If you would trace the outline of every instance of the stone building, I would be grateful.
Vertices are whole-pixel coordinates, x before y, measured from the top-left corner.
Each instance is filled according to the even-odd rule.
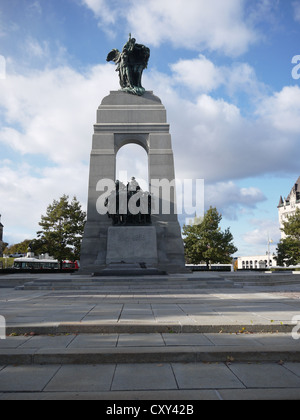
[[[281,195],[278,207],[279,217],[280,227],[283,228],[283,222],[286,221],[289,216],[293,216],[295,213],[297,208],[299,208],[300,210],[300,176],[294,185],[289,195],[284,200],[282,196]],[[283,240],[284,238],[285,240],[285,235],[282,231],[281,235]]]
[[[239,257],[238,260],[238,270],[247,270],[266,269],[271,268],[276,266],[277,262],[274,255],[270,255],[267,254],[263,255],[255,256]]]

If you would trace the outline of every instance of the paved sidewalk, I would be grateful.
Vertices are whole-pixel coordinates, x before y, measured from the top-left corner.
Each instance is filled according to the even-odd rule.
[[[133,282],[132,284],[104,284],[94,290],[28,290],[0,289],[0,315],[5,316],[7,333],[14,335],[0,342],[0,399],[56,399],[153,400],[252,399],[300,399],[300,340],[293,339],[291,333],[295,326],[293,318],[300,315],[300,286],[296,284],[269,287],[259,286],[226,289],[218,288],[206,289],[186,287],[175,282],[168,287]]]
[[[243,328],[251,329],[256,332],[263,331],[275,331],[290,332],[293,324],[293,318],[300,315],[300,285],[269,287],[245,287],[241,289],[213,289],[209,290],[178,288],[163,288],[156,285],[152,287],[134,284],[130,286],[112,285],[106,284],[93,291],[27,291],[8,289],[0,289],[0,315],[5,317],[9,333],[22,327],[24,332],[31,327],[53,327],[52,332],[65,332],[63,328],[64,324],[73,325],[75,331],[79,325],[82,332],[84,327],[108,326],[112,332],[112,326],[119,327],[120,332],[141,332],[138,326],[148,327],[147,332],[151,332],[151,327],[165,326],[169,328],[158,332],[166,332],[173,327],[174,332],[219,332],[220,327],[228,328],[226,332],[237,332]],[[90,332],[87,328],[84,332]]]
[[[206,364],[160,363],[158,364],[116,364],[94,365],[66,365],[12,366],[0,367],[0,399],[7,400],[28,400],[32,399],[71,400],[85,399],[98,400],[156,400],[160,401],[175,400],[218,400],[243,399],[300,400],[300,364],[287,363],[283,364],[248,364],[234,363],[230,364],[216,363]]]
[[[162,334],[151,333],[149,334],[66,334],[55,336],[50,335],[36,336],[23,336],[9,337],[5,340],[0,340],[0,365],[15,364],[31,365],[46,364],[75,364],[136,363],[183,362],[189,363],[202,362],[206,363],[213,362],[276,362],[281,361],[300,362],[300,341],[293,339],[292,335],[276,333],[268,334],[215,334],[211,333],[205,334],[192,333],[182,334],[166,333]]]

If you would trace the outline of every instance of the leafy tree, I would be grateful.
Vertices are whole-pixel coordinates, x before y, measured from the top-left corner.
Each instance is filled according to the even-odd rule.
[[[280,241],[277,247],[277,264],[280,266],[288,265],[286,266],[296,265],[300,263],[300,242],[293,238],[289,237]]]
[[[298,208],[297,207],[295,214],[291,216],[290,215],[284,223],[283,221],[283,228],[281,229],[285,234],[287,236],[292,237],[292,238],[300,241],[300,209]]]
[[[32,240],[27,239],[22,242],[17,244],[15,244],[13,245],[4,249],[4,254],[8,255],[15,254],[26,254],[29,246],[32,241]]]
[[[222,264],[231,263],[232,259],[232,256],[237,250],[233,243],[233,237],[229,228],[222,232],[219,225],[222,219],[216,208],[211,207],[205,215],[201,223],[190,226],[184,226],[183,231],[186,257],[188,262],[192,264],[198,264],[205,262],[208,268],[214,263],[220,263]]]
[[[77,200],[75,196],[69,204],[69,196],[64,195],[59,201],[54,200],[52,204],[48,206],[46,215],[41,217],[41,221],[39,224],[43,230],[37,232],[38,239],[33,244],[34,251],[37,253],[37,249],[43,253],[49,252],[48,253],[60,261],[61,269],[62,267],[62,261],[67,259],[76,260],[80,258],[80,250],[86,217],[86,213],[81,210],[81,205]]]
[[[288,217],[286,221],[283,224],[282,230],[286,236],[286,238],[280,241],[277,247],[277,263],[282,266],[286,264],[288,266],[292,265],[296,265],[300,263],[300,211],[298,208],[294,215]]]

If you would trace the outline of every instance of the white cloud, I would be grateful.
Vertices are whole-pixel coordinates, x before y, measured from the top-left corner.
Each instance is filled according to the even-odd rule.
[[[300,121],[299,117],[300,113],[300,87],[296,85],[294,86],[284,87],[281,91],[273,94],[273,96],[265,98],[258,107],[257,114],[264,119],[280,132],[289,133],[300,134]]]
[[[41,15],[43,11],[42,8],[42,6],[39,0],[36,0],[32,2],[28,2],[29,4],[27,6],[27,12],[28,14],[32,14],[35,18],[37,15]]]
[[[145,85],[155,86],[155,93],[160,96],[168,112],[168,119],[171,124],[171,129],[175,154],[177,177],[190,179],[203,178],[209,184],[216,182],[247,178],[264,174],[288,172],[298,172],[299,168],[298,156],[295,152],[298,148],[299,137],[298,133],[299,119],[299,87],[287,88],[270,96],[254,97],[252,106],[256,106],[257,111],[254,116],[243,116],[239,107],[221,98],[214,98],[208,94],[200,94],[183,99],[180,93],[180,89],[176,89],[177,76],[171,77],[155,72],[145,75]]]
[[[251,44],[257,40],[257,36],[254,30],[246,21],[244,14],[244,1],[236,0],[209,0],[188,0],[188,4],[185,0],[141,0],[137,2],[133,0],[123,0],[120,6],[120,2],[100,0],[82,0],[85,5],[91,9],[104,27],[111,30],[110,25],[117,23],[116,17],[124,17],[127,21],[127,25],[137,38],[152,45],[157,46],[164,42],[170,42],[177,47],[200,50],[206,49],[220,51],[231,56],[236,56],[245,52]]]
[[[211,185],[207,185],[205,189],[205,203],[206,207],[212,206],[216,207],[223,215],[227,219],[232,220],[236,220],[240,212],[244,209],[255,209],[258,203],[265,201],[266,199],[262,191],[255,187],[245,188],[240,188],[230,180],[229,182],[221,182]]]
[[[5,122],[0,130],[0,142],[12,147],[18,152],[25,154],[43,154],[55,163],[62,164],[69,164],[73,161],[87,160],[89,151],[87,145],[90,140],[92,127],[95,122],[95,112],[102,98],[109,93],[106,86],[117,86],[117,80],[109,65],[99,65],[90,70],[86,75],[81,74],[68,67],[57,68],[52,70],[38,71],[26,76],[18,75],[8,75],[2,86],[2,94],[0,100],[0,105],[4,111]],[[84,105],[81,98],[85,98]]]
[[[238,93],[244,92],[251,98],[255,98],[256,101],[265,95],[267,91],[267,87],[261,82],[257,78],[254,68],[247,63],[241,63],[235,62],[232,66],[224,67],[224,66],[220,69],[223,75],[223,83],[229,95],[232,96]]]
[[[128,19],[138,35],[155,45],[165,41],[170,41],[177,47],[182,47],[194,49],[200,49],[207,48],[211,50],[218,50],[230,55],[238,55],[246,51],[248,47],[256,38],[254,32],[245,24],[243,13],[243,2],[236,0],[227,0],[226,2],[217,0],[212,0],[208,2],[205,0],[189,0],[188,6],[185,0],[165,0],[162,2],[158,0],[144,1],[139,2],[138,6],[133,7]]]
[[[128,144],[120,149],[117,155],[116,170],[116,175],[118,179],[126,185],[130,180],[133,175],[139,183],[141,187],[145,191],[149,189],[148,168],[148,157],[146,151],[142,147],[135,144]]]
[[[45,41],[41,43],[36,40],[37,39],[29,38],[27,44],[27,54],[28,52],[30,56],[35,56],[39,58],[43,58],[47,56],[49,53],[49,46],[47,42]]]
[[[109,4],[106,0],[83,0],[83,3],[94,12],[95,15],[103,21],[103,23],[107,24],[111,24],[115,23],[115,17],[116,13],[115,11]]]
[[[82,4],[86,6],[91,10],[92,10],[99,22],[99,26],[103,29],[106,34],[113,38],[115,37],[116,31],[115,27],[117,20],[122,14],[122,7],[118,1],[114,0],[82,0]],[[127,0],[122,0],[122,4],[123,3],[127,2]]]
[[[300,24],[300,0],[299,2],[298,0],[293,2],[294,13],[294,17],[295,21],[299,22]]]
[[[70,197],[76,196],[83,204],[84,209],[86,206],[86,195],[88,171],[88,166],[80,163],[76,162],[76,171],[72,166],[61,167],[43,168],[39,177],[33,175],[34,169],[27,164],[16,164],[6,160],[0,162],[0,198],[2,218],[2,222],[5,226],[4,235],[4,240],[12,244],[16,241],[20,241],[26,238],[31,239],[35,237],[35,233],[39,228],[38,223],[41,219],[41,215],[46,213],[47,206],[55,199],[57,199],[64,194],[70,195]]]
[[[191,92],[204,93],[208,93],[217,89],[223,85],[227,93],[231,97],[244,92],[256,101],[266,93],[267,87],[262,83],[258,81],[255,70],[248,63],[236,62],[229,66],[217,66],[210,60],[201,54],[198,58],[187,60],[180,60],[170,66],[174,74],[174,82],[187,87]]]
[[[204,56],[200,54],[199,58],[192,60],[182,60],[170,66],[174,74],[175,80],[179,83],[188,86],[192,90],[199,90],[203,92],[209,92],[219,87],[220,84],[223,78],[222,75],[221,70],[216,67],[213,63]]]
[[[109,88],[118,88],[118,81],[111,66],[106,64],[93,67],[82,74],[68,67],[62,67],[40,71],[35,71],[25,75],[9,74],[5,80],[1,82],[0,113],[1,126],[0,131],[0,147],[14,149],[15,159],[6,159],[2,156],[0,162],[0,198],[2,219],[5,226],[6,241],[10,242],[35,236],[41,214],[45,213],[47,205],[64,194],[72,196],[76,195],[83,205],[86,206],[87,196],[89,156],[92,142],[93,126],[96,121],[96,111],[103,98],[109,94]],[[37,162],[37,168],[32,163],[27,162]],[[43,162],[38,164],[39,156]]]
[[[281,0],[255,0],[255,2],[250,0],[245,4],[247,5],[246,12],[249,21],[256,25],[263,22],[267,22],[274,26],[278,26],[280,23],[280,19],[277,15],[282,16],[278,12],[280,6]]]
[[[269,219],[253,219],[248,222],[256,228],[246,233],[242,236],[243,240],[248,244],[253,245],[258,245],[265,246],[265,249],[267,249],[268,243],[268,239],[273,240],[274,246],[279,242],[280,238],[280,233],[278,221],[274,221]]]

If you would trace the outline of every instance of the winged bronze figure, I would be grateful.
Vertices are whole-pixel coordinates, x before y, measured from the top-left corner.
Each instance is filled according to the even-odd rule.
[[[141,44],[137,44],[135,39],[129,33],[129,40],[124,46],[121,53],[118,49],[114,49],[108,54],[107,59],[108,62],[113,61],[117,66],[116,72],[119,72],[120,84],[122,91],[141,96],[145,93],[145,89],[142,86],[142,77],[143,71],[147,68],[150,56],[150,49]]]

